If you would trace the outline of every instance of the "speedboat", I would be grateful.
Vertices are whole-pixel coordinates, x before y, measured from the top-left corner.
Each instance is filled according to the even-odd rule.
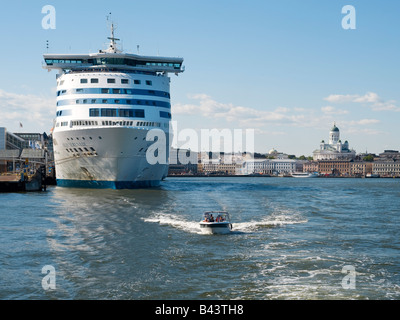
[[[231,232],[232,226],[229,213],[225,211],[208,211],[203,214],[203,219],[200,223],[200,227],[203,234],[227,234]]]

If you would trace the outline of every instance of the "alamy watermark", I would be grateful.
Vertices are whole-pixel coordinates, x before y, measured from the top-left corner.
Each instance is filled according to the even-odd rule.
[[[56,272],[55,268],[51,265],[47,265],[42,268],[42,274],[46,274],[45,275],[42,280],[42,288],[46,291],[51,290],[55,290],[56,288]]]
[[[54,6],[50,5],[46,5],[42,7],[42,14],[46,14],[45,15],[42,19],[41,24],[43,29],[47,30],[48,29],[56,29],[56,10]]]
[[[342,273],[346,274],[343,278],[341,284],[343,289],[347,289],[345,290],[352,289],[356,289],[356,274],[355,267],[351,265],[347,265],[342,268]]]
[[[184,164],[189,164],[191,157],[187,154],[186,150],[195,150],[212,152],[214,156],[224,155],[224,163],[229,164],[233,163],[233,154],[236,152],[245,152],[250,154],[254,154],[254,129],[200,129],[200,136],[197,131],[189,128],[178,131],[177,125],[177,121],[172,121],[170,127],[170,134],[160,129],[155,129],[149,130],[146,137],[146,141],[151,141],[155,142],[146,150],[146,159],[148,163],[152,165],[159,164],[177,164],[177,162]],[[174,146],[179,145],[180,151],[177,158],[168,159],[169,149],[169,141],[173,138],[172,145]]]
[[[345,5],[342,9],[342,14],[346,14],[342,19],[342,28],[346,30],[353,29],[353,30],[356,29],[356,10],[354,6],[350,5]]]

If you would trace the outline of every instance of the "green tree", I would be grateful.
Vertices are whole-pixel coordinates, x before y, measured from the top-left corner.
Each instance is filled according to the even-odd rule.
[[[374,156],[372,155],[368,155],[364,157],[363,160],[369,162],[373,162],[374,160]]]

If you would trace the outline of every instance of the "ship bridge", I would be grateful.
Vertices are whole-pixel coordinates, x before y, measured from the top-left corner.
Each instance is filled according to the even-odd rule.
[[[141,71],[155,73],[180,73],[184,71],[183,58],[160,57],[150,56],[144,56],[132,54],[98,52],[100,53],[82,55],[70,54],[44,54],[44,59],[45,63],[44,68],[49,70],[57,69],[63,72],[74,71],[84,71],[104,69],[134,71]]]
[[[183,62],[183,58],[173,57],[146,56],[124,53],[117,48],[116,41],[121,40],[114,36],[114,25],[112,22],[111,27],[111,37],[108,37],[110,44],[106,50],[101,50],[97,53],[78,55],[80,54],[44,54],[45,65],[43,67],[49,71],[53,69],[57,69],[61,72],[97,71],[99,70],[103,71],[106,69],[110,70],[133,71],[139,71],[153,73],[173,73],[177,74],[184,71]]]

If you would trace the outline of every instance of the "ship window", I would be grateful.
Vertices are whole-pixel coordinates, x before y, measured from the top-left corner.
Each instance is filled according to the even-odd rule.
[[[89,82],[88,81],[87,79],[86,79],[80,79],[80,83],[84,84]]]
[[[115,79],[111,78],[109,78],[108,80],[107,78],[107,83],[111,83],[109,84],[114,83],[115,83]]]
[[[87,99],[84,99],[83,102],[83,104],[86,104],[87,103]]]
[[[104,94],[108,94],[109,92],[109,90],[107,89],[101,89],[101,93]]]
[[[102,102],[104,104],[106,104],[108,100],[107,99],[103,99]]]
[[[140,110],[140,109],[138,110],[134,110],[134,117],[140,118],[144,118],[145,117],[145,113],[144,110]]]
[[[92,99],[91,102],[92,104],[96,104],[96,99]]]
[[[119,89],[113,89],[113,94],[120,94],[121,92],[121,90]]]
[[[79,104],[81,102],[78,100],[76,100],[76,104]]]
[[[113,101],[116,103],[114,104],[119,104],[120,102],[121,101],[117,99]]]
[[[124,84],[129,84],[129,80],[127,79],[121,79],[121,83]]]
[[[148,80],[146,80],[146,85],[152,86],[150,85],[152,85],[152,81]]]
[[[170,119],[171,117],[171,113],[166,112],[162,111],[160,111],[160,117]]]
[[[99,79],[95,78],[92,78],[91,81],[91,83],[99,83]]]
[[[141,84],[141,81],[139,80],[134,80],[134,84]]]
[[[99,115],[99,109],[89,109],[89,113],[90,117],[98,117]]]

